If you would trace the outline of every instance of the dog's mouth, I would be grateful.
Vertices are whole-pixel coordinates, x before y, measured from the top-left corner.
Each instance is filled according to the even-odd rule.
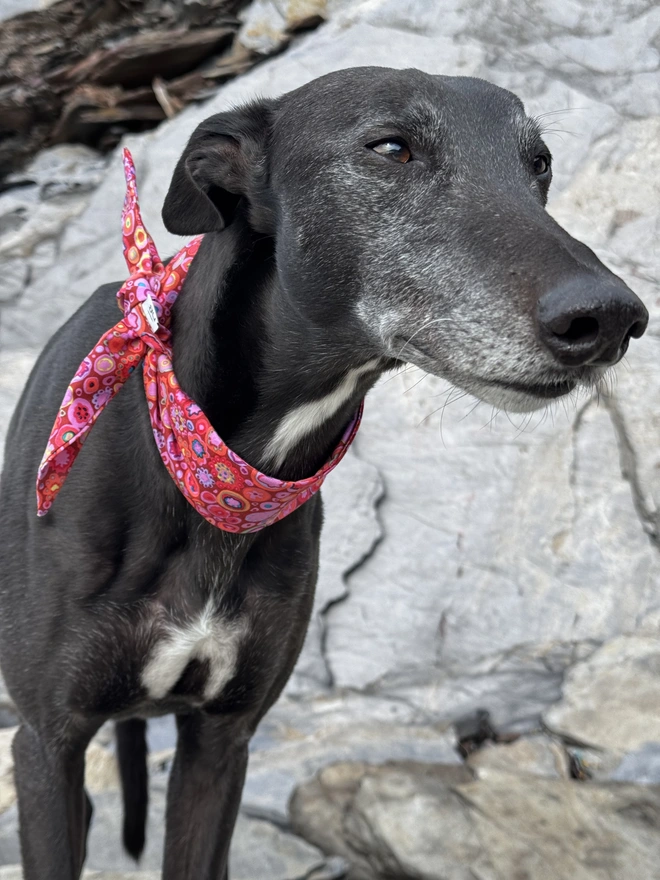
[[[546,381],[529,382],[501,379],[475,377],[472,381],[464,383],[464,387],[481,400],[502,410],[514,413],[527,413],[544,408],[554,401],[564,397],[582,385],[593,383],[588,379],[581,379],[577,377],[550,379]]]
[[[488,404],[506,411],[523,413],[541,409],[581,388],[595,388],[599,386],[608,368],[590,366],[572,369],[568,372],[560,372],[537,375],[533,381],[524,381],[524,373],[522,379],[497,378],[439,369],[435,358],[416,340],[414,344],[407,343],[402,346],[399,356],[404,353],[405,358],[428,372],[442,377]]]
[[[487,385],[502,389],[509,392],[514,392],[532,398],[536,398],[546,400],[553,400],[571,393],[576,388],[578,384],[577,380],[567,379],[545,383],[527,383],[490,379],[481,379],[480,381]]]

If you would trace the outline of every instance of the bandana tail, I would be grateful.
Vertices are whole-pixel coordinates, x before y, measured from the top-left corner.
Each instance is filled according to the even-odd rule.
[[[127,188],[122,215],[122,226],[123,250],[129,273],[142,272],[148,274],[162,272],[164,267],[157,250],[155,243],[145,227],[138,204],[135,166],[130,151],[124,147],[123,154],[123,164]]]
[[[98,390],[86,390],[85,385],[89,372],[89,357],[82,363],[87,366],[83,375],[76,375],[69,385],[61,404],[50,435],[47,447],[39,467],[36,488],[38,515],[42,516],[47,513],[65,481],[67,475],[82,447],[88,433],[107,404],[119,391],[130,374],[130,369],[117,376],[115,383]],[[108,349],[107,341],[111,339],[116,344],[117,336],[114,327],[103,335],[97,344],[96,349],[102,347],[107,356]],[[69,413],[76,409],[74,419],[82,425],[77,431],[67,430],[72,420]],[[129,340],[124,340],[124,348],[117,352],[118,359],[127,354]],[[96,396],[99,392],[103,395],[100,400]]]

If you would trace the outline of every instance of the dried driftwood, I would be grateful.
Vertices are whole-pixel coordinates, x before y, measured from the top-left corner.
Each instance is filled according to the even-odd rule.
[[[215,84],[250,68],[259,58],[235,40],[239,23],[235,15],[249,0],[61,0],[48,8],[21,14],[0,24],[0,177],[15,169],[40,148],[58,142],[82,142],[105,150],[114,146],[126,131],[142,131],[177,113],[186,103],[206,97]]]

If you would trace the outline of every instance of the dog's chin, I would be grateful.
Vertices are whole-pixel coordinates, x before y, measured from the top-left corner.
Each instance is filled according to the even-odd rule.
[[[470,387],[470,392],[484,402],[511,413],[528,413],[542,409],[574,391],[578,383],[573,381],[525,383],[501,380],[479,380]]]
[[[432,374],[444,379],[485,403],[510,413],[528,413],[544,409],[580,388],[598,388],[601,384],[609,368],[590,366],[574,370],[567,374],[558,373],[520,378],[520,374],[515,377],[489,378],[447,368],[448,364],[443,364],[417,344],[407,343],[400,348],[397,360],[405,359]]]

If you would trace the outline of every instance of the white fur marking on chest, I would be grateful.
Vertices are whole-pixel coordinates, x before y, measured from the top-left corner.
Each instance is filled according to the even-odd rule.
[[[266,449],[266,455],[270,463],[276,467],[282,466],[289,452],[303,438],[331,418],[354,393],[359,380],[363,375],[376,369],[379,363],[379,359],[374,359],[357,368],[351,369],[337,387],[325,397],[303,404],[286,414],[278,426]]]
[[[194,659],[209,661],[209,674],[204,687],[203,698],[209,700],[218,695],[222,689],[235,673],[239,646],[244,629],[241,622],[228,622],[215,614],[213,607],[209,603],[196,620],[183,625],[168,624],[166,635],[157,644],[142,673],[142,682],[151,699],[162,699],[170,692],[180,678],[189,662]]]

